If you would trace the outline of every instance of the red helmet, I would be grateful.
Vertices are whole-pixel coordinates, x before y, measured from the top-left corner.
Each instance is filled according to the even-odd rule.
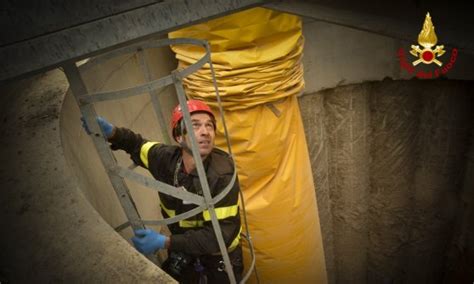
[[[187,104],[190,114],[192,114],[195,112],[204,112],[210,115],[214,122],[214,129],[215,127],[215,117],[210,108],[205,102],[198,100],[189,100],[188,99]],[[178,104],[174,109],[172,113],[171,122],[171,129],[173,132],[173,137],[174,135],[174,130],[178,124],[181,119],[183,118],[183,114],[181,108],[182,107]]]

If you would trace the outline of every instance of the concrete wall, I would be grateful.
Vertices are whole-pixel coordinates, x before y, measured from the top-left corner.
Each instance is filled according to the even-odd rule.
[[[91,139],[82,129],[79,119],[81,115],[77,104],[72,94],[68,93],[63,104],[61,120],[62,138],[66,158],[72,169],[78,176],[77,180],[81,189],[92,205],[111,227],[116,227],[128,221],[100,160]],[[163,133],[154,111],[148,92],[141,95],[118,100],[106,101],[94,104],[97,114],[105,118],[114,125],[129,128],[149,139],[155,141],[164,141]],[[129,53],[92,67],[85,65],[81,66],[83,77],[89,92],[96,92],[118,90],[132,87],[145,83],[145,77],[140,64],[137,53]],[[126,181],[141,217],[146,220],[156,220],[161,218],[158,195],[155,191],[130,181]],[[171,50],[167,47],[160,49],[149,49],[146,53],[151,68],[152,78],[157,79],[168,75],[176,67]],[[173,84],[158,91],[166,126],[168,126],[171,110],[177,103]],[[113,151],[114,155],[119,165],[127,167],[133,163],[127,154],[122,151]],[[151,176],[148,172],[139,167],[134,170],[141,174]],[[130,228],[122,233],[124,237],[129,238],[132,232]],[[164,129],[164,133],[168,133],[168,129]]]
[[[460,81],[427,81],[409,80],[410,74],[401,68],[396,54],[399,47],[408,50],[411,43],[340,26],[304,19],[305,52],[304,59],[306,88],[300,102],[316,186],[329,283],[440,283],[448,275],[449,267],[462,262],[464,266],[469,263],[458,258],[453,262],[445,261],[445,257],[453,252],[448,248],[455,235],[452,230],[460,220],[467,220],[469,213],[458,211],[463,183],[472,183],[472,175],[464,173],[474,118],[472,114],[473,110],[472,84]],[[467,71],[474,61],[469,54],[463,54],[446,77],[472,80],[473,74]],[[464,224],[465,236],[472,234],[473,226]],[[472,199],[472,190],[467,195]],[[473,250],[467,245],[466,251]]]
[[[323,89],[369,81],[381,80],[387,77],[394,79],[408,79],[416,77],[401,68],[397,53],[400,48],[404,49],[407,59],[411,61],[416,58],[409,54],[410,46],[416,43],[419,30],[413,30],[413,42],[404,41],[355,29],[323,22],[315,21],[304,17],[303,33],[305,38],[305,46],[303,59],[306,83],[305,94],[311,94]],[[445,76],[450,79],[473,80],[474,76],[473,68],[474,64],[474,55],[461,50],[452,69]],[[449,60],[451,48],[446,48],[447,52],[440,58],[446,65]],[[440,44],[442,44],[442,38],[438,38]]]
[[[98,208],[109,202],[94,203],[94,198],[106,188],[90,188],[88,194],[81,186],[86,182],[78,183],[78,177],[68,163],[69,154],[65,151],[63,138],[75,129],[75,136],[81,136],[79,115],[71,115],[69,123],[64,123],[64,111],[73,111],[62,107],[68,86],[66,78],[60,70],[54,70],[44,74],[5,85],[1,89],[1,102],[2,127],[0,175],[1,192],[0,205],[1,210],[0,223],[2,227],[0,269],[0,283],[47,283],[51,282],[130,283],[156,282],[161,283],[175,283],[172,279],[151,263],[128,244],[126,240],[114,231],[106,215],[102,216],[108,207]],[[83,137],[69,146],[87,149],[87,137]],[[91,159],[85,166],[90,171],[101,171],[100,166]],[[86,159],[80,151],[73,161]]]
[[[384,81],[339,87],[299,98],[304,121],[317,192],[328,271],[332,283],[440,283],[448,274],[448,267],[456,263],[468,264],[458,259],[447,261],[451,243],[460,236],[453,229],[469,217],[473,192],[471,186],[473,178],[466,170],[466,164],[471,162],[468,157],[470,138],[474,133],[474,101],[471,83],[459,81]],[[463,238],[472,235],[474,227],[464,222]],[[471,251],[473,246],[464,244],[462,251]]]
[[[2,236],[4,246],[0,266],[0,281],[25,282],[71,281],[76,282],[175,282],[140,254],[127,242],[132,233],[130,229],[121,232],[122,237],[112,229],[125,222],[126,218],[90,138],[81,127],[79,108],[68,88],[68,81],[59,69],[45,74],[9,84],[2,87],[3,129],[4,137],[2,151],[2,213],[1,224],[7,233]],[[154,140],[163,141],[162,134],[148,94],[117,101],[97,103],[96,111],[115,125],[129,127]],[[145,81],[136,53],[121,56],[92,68],[80,67],[89,92],[115,90],[134,86]],[[158,193],[135,184],[130,184],[131,193],[143,219],[153,220],[160,219]],[[168,75],[177,65],[168,47],[146,51],[153,79]],[[167,121],[171,110],[177,102],[172,87],[165,87],[159,98]],[[130,159],[123,153],[117,153],[116,158],[121,165],[127,166],[131,164]]]

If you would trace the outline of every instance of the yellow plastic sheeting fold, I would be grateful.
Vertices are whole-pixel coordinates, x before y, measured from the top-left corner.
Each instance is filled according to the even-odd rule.
[[[172,33],[169,37],[191,37],[209,40],[211,44],[220,94],[222,98],[233,151],[237,164],[239,177],[246,204],[249,225],[256,253],[258,271],[261,283],[327,283],[326,273],[315,191],[301,117],[296,96],[304,87],[301,59],[303,46],[301,31],[301,22],[298,17],[260,8],[255,8]],[[208,101],[217,114],[216,99],[208,66],[188,77],[184,83],[188,96]],[[202,57],[202,50],[175,46],[173,49],[181,60],[179,66],[185,66]],[[219,148],[226,149],[226,143],[223,133],[223,126],[219,123],[216,143]],[[250,257],[247,244],[243,241],[245,262],[248,268]],[[251,276],[249,283],[255,283],[255,278]]]
[[[304,87],[303,68],[301,61],[304,42],[301,29],[301,21],[298,17],[261,8],[256,8],[170,33],[170,38],[183,37],[188,37],[204,39],[209,41],[212,52],[211,56],[223,105],[226,110],[236,110],[249,108],[261,104],[276,101],[288,96],[299,94]],[[188,96],[192,98],[201,98],[207,101],[210,105],[217,106],[217,102],[214,92],[214,87],[208,63],[198,72],[184,78],[183,82]],[[204,49],[188,45],[171,46],[179,62],[179,68],[184,68],[194,63],[204,55]],[[228,35],[225,31],[231,31]]]
[[[173,32],[169,34],[170,38],[186,37],[204,39],[208,40],[211,46],[213,63],[227,69],[234,69],[258,65],[278,59],[285,55],[290,53],[301,35],[301,21],[298,17],[287,14],[274,12],[270,10],[261,8],[255,8],[210,21],[206,23],[196,25]],[[194,46],[180,46],[172,47],[175,52],[179,54],[178,59],[193,64],[196,60],[201,58],[202,49]]]
[[[261,283],[326,283],[326,272],[315,192],[304,132],[296,96],[292,96],[279,103],[274,105],[281,113],[279,118],[267,107],[263,105],[246,110],[225,113],[233,150],[238,167],[240,183],[245,197],[247,215],[251,234],[256,251],[257,267]],[[224,149],[226,143],[223,135],[218,134],[217,145]],[[247,245],[244,241],[245,263],[251,263]],[[249,283],[256,283],[255,278],[251,277]],[[218,130],[221,134],[223,130],[221,125]]]

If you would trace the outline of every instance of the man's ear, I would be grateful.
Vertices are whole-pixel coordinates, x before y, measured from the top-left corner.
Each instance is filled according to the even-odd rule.
[[[182,136],[177,136],[179,137],[176,137],[177,142],[180,143],[184,140],[183,139]]]

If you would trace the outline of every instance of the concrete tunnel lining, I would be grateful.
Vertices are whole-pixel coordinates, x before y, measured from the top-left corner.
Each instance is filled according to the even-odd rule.
[[[383,80],[342,86],[303,96],[300,101],[316,187],[328,273],[334,282],[378,283],[465,283],[467,277],[474,277],[473,264],[473,248],[466,241],[474,236],[471,215],[473,195],[472,157],[474,132],[474,101],[472,95],[472,82],[452,80],[424,81],[414,80],[401,81]]]
[[[175,283],[172,279],[135,250],[118,234],[112,228],[94,208],[78,187],[77,178],[66,160],[61,137],[61,129],[66,130],[60,123],[60,116],[68,85],[64,75],[60,70],[54,70],[44,74],[12,83],[5,89],[2,106],[5,117],[2,129],[4,137],[2,151],[1,180],[5,186],[2,190],[3,197],[0,201],[3,215],[0,221],[3,228],[9,229],[2,236],[2,243],[7,245],[2,250],[0,280],[11,281],[16,283],[57,281],[74,282],[143,282],[152,281],[167,283]]]

